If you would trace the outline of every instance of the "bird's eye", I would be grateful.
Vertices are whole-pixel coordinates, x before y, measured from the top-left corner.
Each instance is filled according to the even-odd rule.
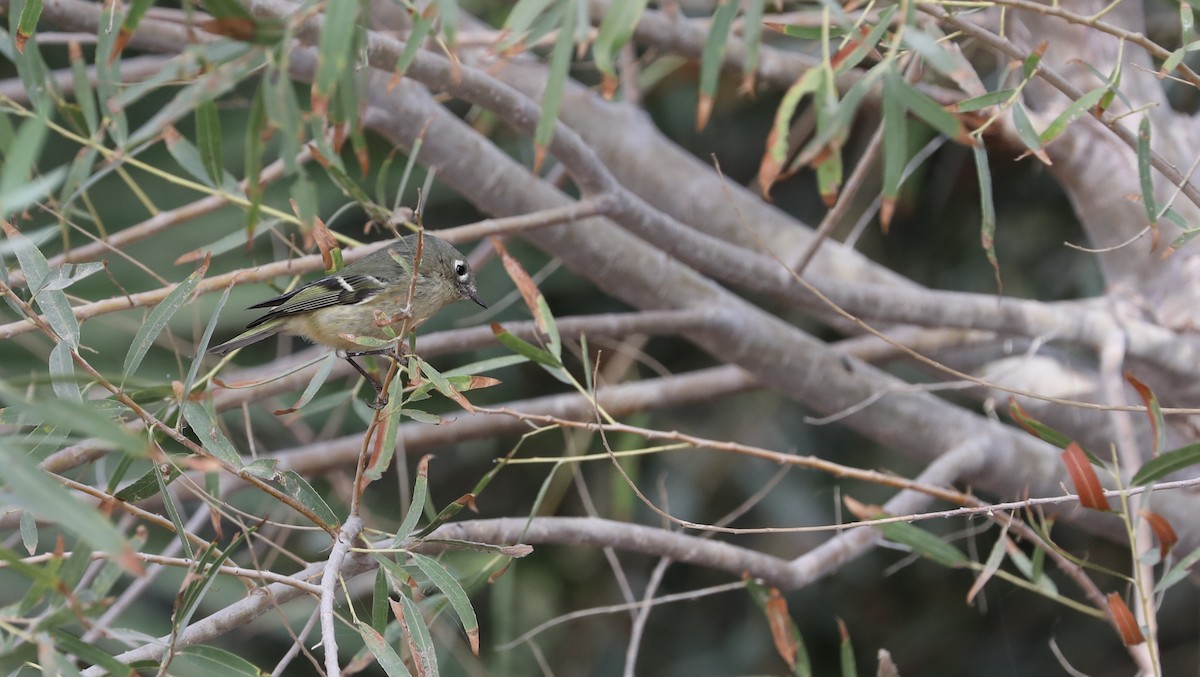
[[[454,269],[456,276],[461,280],[465,280],[468,274],[468,270],[464,261],[456,261]]]

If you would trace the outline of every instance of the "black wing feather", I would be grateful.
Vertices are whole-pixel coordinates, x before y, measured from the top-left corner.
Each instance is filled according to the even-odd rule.
[[[248,308],[276,308],[274,310],[248,324],[249,329],[273,319],[308,312],[322,308],[338,305],[353,305],[371,298],[382,291],[383,287],[376,278],[362,275],[335,275],[322,278],[300,287],[292,291],[251,306]],[[293,302],[299,296],[306,297]]]

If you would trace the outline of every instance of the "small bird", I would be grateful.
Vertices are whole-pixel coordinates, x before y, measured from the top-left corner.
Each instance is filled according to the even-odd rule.
[[[406,316],[411,331],[449,303],[468,299],[487,309],[486,303],[477,295],[475,279],[465,256],[448,242],[424,233],[419,267],[410,308],[408,304],[412,270],[418,242],[418,234],[410,234],[346,267],[342,270],[250,307],[273,309],[247,325],[247,330],[230,340],[210,349],[209,353],[224,354],[276,334],[294,335],[333,348],[376,388],[375,409],[386,405],[387,399],[380,382],[365,371],[353,358],[362,355],[388,354],[398,358],[394,348],[370,349],[355,341],[354,336],[386,340],[391,337],[384,327],[390,325],[398,333]]]

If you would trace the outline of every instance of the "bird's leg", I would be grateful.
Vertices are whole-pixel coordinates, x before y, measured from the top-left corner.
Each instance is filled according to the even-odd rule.
[[[386,351],[373,351],[365,353],[348,353],[345,357],[346,361],[360,373],[373,387],[376,393],[376,399],[369,405],[374,409],[381,409],[387,405],[389,399],[381,383],[353,359],[354,356],[370,354],[379,354]]]

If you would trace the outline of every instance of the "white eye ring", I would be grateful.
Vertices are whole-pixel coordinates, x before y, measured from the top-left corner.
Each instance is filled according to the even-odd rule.
[[[465,281],[469,276],[469,272],[464,261],[460,260],[456,260],[454,263],[454,271],[459,281]]]

